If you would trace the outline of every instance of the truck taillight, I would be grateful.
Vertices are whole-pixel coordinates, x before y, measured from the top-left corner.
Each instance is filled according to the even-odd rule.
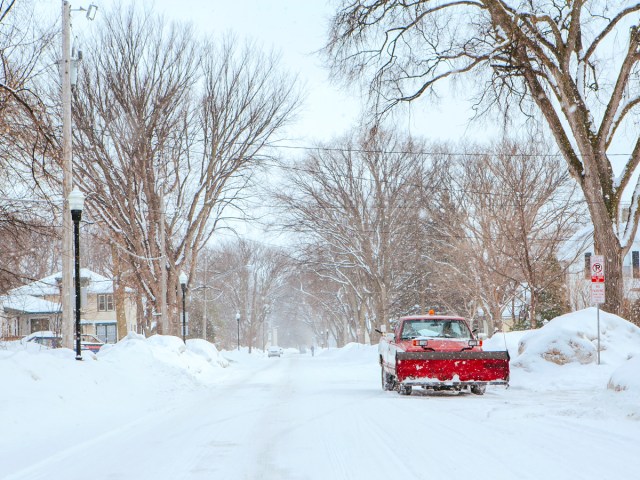
[[[413,346],[427,347],[428,343],[428,340],[422,339],[414,339],[413,342]]]

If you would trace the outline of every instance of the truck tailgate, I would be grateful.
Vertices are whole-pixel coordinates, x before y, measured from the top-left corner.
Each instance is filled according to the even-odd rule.
[[[507,351],[473,351],[439,352],[426,351],[424,352],[398,352],[396,356],[396,371],[399,382],[409,381],[411,383],[425,384],[445,382],[458,383],[472,383],[477,382],[503,384],[509,383],[509,355]]]

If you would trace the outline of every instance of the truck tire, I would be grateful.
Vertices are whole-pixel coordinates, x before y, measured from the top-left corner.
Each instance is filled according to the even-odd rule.
[[[394,377],[384,371],[384,367],[381,367],[381,383],[383,391],[389,391],[393,390],[395,386]]]
[[[471,393],[472,393],[476,395],[482,395],[485,393],[486,389],[486,385],[472,385],[471,388]]]
[[[399,394],[402,395],[411,395],[412,391],[412,386],[410,385],[399,385],[398,390]]]

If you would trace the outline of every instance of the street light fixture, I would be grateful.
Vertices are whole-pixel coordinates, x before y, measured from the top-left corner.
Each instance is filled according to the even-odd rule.
[[[75,248],[74,252],[75,266],[75,320],[76,360],[82,360],[81,351],[81,322],[80,318],[81,314],[80,270],[79,247],[79,224],[81,219],[85,196],[76,188],[69,194],[68,201],[74,227],[74,240]]]
[[[91,4],[88,8],[87,10],[86,17],[88,20],[93,21],[95,18],[98,8],[98,6],[94,4]]]
[[[179,276],[179,282],[181,286],[182,290],[182,339],[186,344],[186,291],[187,279],[188,281],[187,275],[182,271]]]
[[[238,352],[240,349],[240,323],[239,325],[240,319],[240,313],[238,310],[236,314],[237,326],[237,346]]]

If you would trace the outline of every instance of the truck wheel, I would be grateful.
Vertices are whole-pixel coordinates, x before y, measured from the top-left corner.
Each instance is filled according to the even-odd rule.
[[[381,368],[381,381],[382,389],[385,391],[389,391],[394,389],[394,383],[393,376],[387,373],[385,373],[384,368]]]
[[[476,395],[482,395],[485,393],[486,389],[486,385],[472,385],[471,388],[471,393],[472,393]]]
[[[411,395],[412,391],[412,386],[410,385],[400,385],[398,391],[400,395]]]

